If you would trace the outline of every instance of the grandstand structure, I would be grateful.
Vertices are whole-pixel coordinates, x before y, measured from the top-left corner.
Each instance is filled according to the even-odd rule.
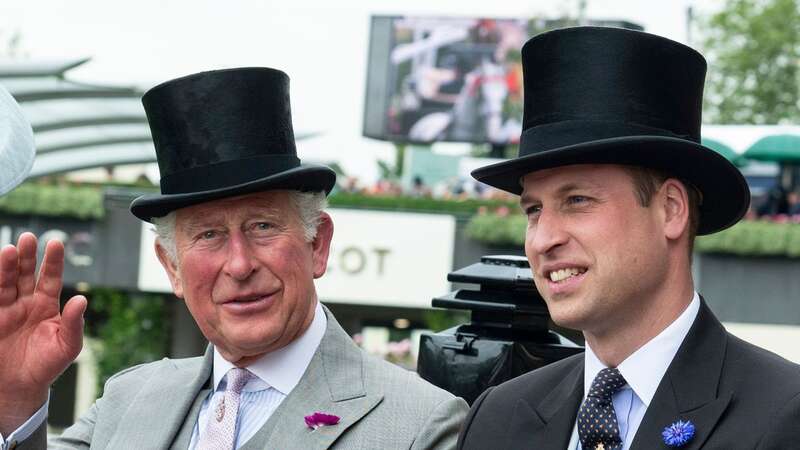
[[[154,162],[155,154],[148,125],[140,99],[143,92],[140,88],[89,84],[73,81],[68,78],[69,71],[88,62],[89,58],[72,60],[45,62],[22,60],[0,61],[0,82],[16,99],[33,128],[37,152],[37,156],[29,177],[33,178],[90,168]]]
[[[33,128],[37,154],[29,179],[95,168],[111,168],[123,165],[157,162],[149,128],[141,101],[144,89],[133,86],[114,86],[83,83],[69,79],[69,71],[90,62],[90,58],[60,61],[0,60],[0,82],[16,99]],[[320,133],[301,133],[295,133],[295,140],[316,137]],[[341,171],[334,163],[334,169]]]

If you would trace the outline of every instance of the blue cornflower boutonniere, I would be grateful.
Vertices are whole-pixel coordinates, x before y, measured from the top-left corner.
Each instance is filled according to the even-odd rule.
[[[664,428],[662,435],[665,444],[671,447],[680,447],[686,444],[694,437],[695,431],[695,425],[689,420],[685,421],[679,420]]]
[[[306,425],[311,429],[315,430],[320,427],[325,426],[330,426],[338,424],[340,420],[339,416],[328,414],[321,412],[316,412],[312,414],[304,417]]]

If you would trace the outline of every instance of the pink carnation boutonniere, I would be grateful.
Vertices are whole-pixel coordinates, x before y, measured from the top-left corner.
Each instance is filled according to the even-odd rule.
[[[323,426],[330,426],[338,424],[340,420],[340,417],[335,415],[323,413],[324,412],[315,412],[312,414],[304,417],[306,425],[313,430]]]

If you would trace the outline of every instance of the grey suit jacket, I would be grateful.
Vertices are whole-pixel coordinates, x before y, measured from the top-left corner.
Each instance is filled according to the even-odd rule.
[[[455,448],[459,428],[469,408],[464,401],[422,380],[415,374],[368,355],[356,346],[326,309],[328,326],[321,343],[299,383],[281,404],[263,427],[243,448],[248,449],[447,449]],[[209,393],[212,364],[211,350],[203,357],[160,361],[130,368],[112,377],[106,384],[104,394],[78,422],[47,446],[54,449],[187,449],[203,398]],[[311,430],[304,424],[304,417],[317,411],[338,415],[341,419],[339,424]],[[42,426],[33,436],[21,443],[20,449],[45,449],[46,433]]]

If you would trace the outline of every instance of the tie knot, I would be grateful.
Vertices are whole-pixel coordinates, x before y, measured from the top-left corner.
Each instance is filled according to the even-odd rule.
[[[588,396],[594,397],[609,401],[613,395],[615,393],[623,386],[627,383],[617,368],[606,368],[601,370],[593,380]]]
[[[243,388],[254,375],[249,370],[241,368],[233,368],[227,372],[227,379],[226,392],[230,391],[239,394]]]

